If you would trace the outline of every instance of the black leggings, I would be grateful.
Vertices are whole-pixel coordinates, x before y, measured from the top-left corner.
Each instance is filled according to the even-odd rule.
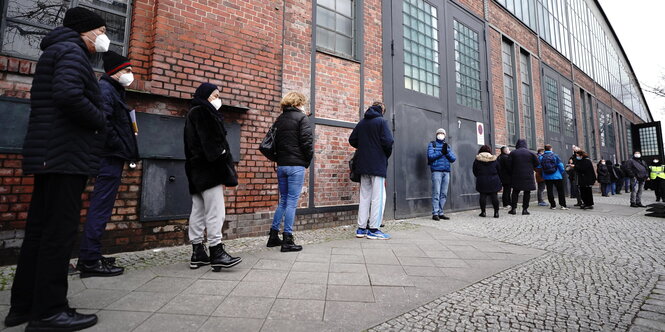
[[[490,197],[492,205],[494,209],[494,211],[498,211],[499,207],[498,193],[494,192],[492,193],[480,193],[479,203],[480,205],[481,211],[484,212],[486,211],[486,201],[487,197]]]
[[[504,185],[503,188],[502,199],[503,205],[504,207],[512,205],[511,204],[511,195],[512,189],[510,185]]]

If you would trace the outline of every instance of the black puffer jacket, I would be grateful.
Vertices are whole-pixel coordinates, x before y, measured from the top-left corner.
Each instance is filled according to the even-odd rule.
[[[308,117],[303,112],[296,108],[292,107],[287,107],[275,122],[276,130],[277,157],[276,160],[278,166],[298,166],[309,167],[311,161],[314,153],[313,140],[313,134]]]
[[[101,78],[99,82],[101,90],[103,103],[103,109],[107,117],[107,134],[106,141],[102,155],[106,156],[135,161],[139,159],[137,140],[133,130],[129,113],[131,110],[125,103],[125,88],[116,80],[105,74]]]
[[[609,172],[608,165],[603,165],[599,163],[597,165],[597,179],[599,183],[604,184],[609,184],[610,182],[610,176]]]
[[[350,145],[356,148],[358,153],[355,167],[355,171],[359,174],[364,175],[387,177],[388,158],[391,156],[394,139],[387,122],[383,117],[382,112],[383,110],[381,106],[371,106],[365,113],[364,117],[356,126],[353,130],[349,138]]]
[[[476,156],[473,165],[473,173],[476,178],[476,190],[480,193],[495,193],[501,190],[502,186],[502,183],[499,175],[501,170],[501,166],[497,160],[497,157],[487,152],[482,152]]]
[[[645,181],[649,176],[650,171],[648,167],[644,161],[640,158],[634,158],[634,157],[624,161],[625,177],[635,178],[639,181]]]
[[[40,46],[43,52],[37,64],[31,90],[31,110],[28,128],[23,148],[23,171],[27,174],[45,174],[49,173],[62,174],[95,175],[98,171],[101,148],[104,144],[106,120],[103,112],[99,85],[91,65],[89,52],[79,34],[73,30],[65,27],[59,27],[47,34],[42,41]]]
[[[226,136],[227,132],[224,127],[222,114],[207,102],[201,102],[195,99],[186,117],[184,132],[184,143],[186,160],[185,169],[188,180],[190,194],[196,194],[225,183],[223,168],[224,162],[223,155],[230,152]]]
[[[576,159],[574,163],[576,175],[578,179],[578,186],[583,187],[595,185],[594,184],[596,180],[596,176],[593,165],[592,161],[587,157],[582,158],[584,159],[578,160]]]

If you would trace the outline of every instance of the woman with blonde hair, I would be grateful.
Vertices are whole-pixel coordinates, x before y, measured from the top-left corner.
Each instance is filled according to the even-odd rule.
[[[307,101],[305,96],[298,92],[289,92],[283,98],[281,102],[282,113],[277,119],[274,125],[276,130],[275,140],[276,150],[277,173],[279,189],[279,204],[274,216],[267,245],[269,247],[281,246],[281,252],[301,251],[303,246],[295,245],[293,237],[293,227],[297,203],[300,196],[305,174],[305,169],[309,166],[313,156],[313,132],[308,118],[303,111],[303,107]],[[284,223],[283,234],[283,239],[278,238],[281,221]]]

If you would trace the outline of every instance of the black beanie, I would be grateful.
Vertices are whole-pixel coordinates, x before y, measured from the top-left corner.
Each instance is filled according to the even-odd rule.
[[[93,30],[106,25],[105,20],[101,16],[94,12],[89,10],[82,7],[75,7],[66,11],[65,16],[63,22],[63,26],[70,28],[76,32],[81,33]]]
[[[103,53],[103,64],[104,70],[108,75],[112,75],[125,68],[131,66],[131,64],[128,58],[121,55],[113,51],[110,51]]]

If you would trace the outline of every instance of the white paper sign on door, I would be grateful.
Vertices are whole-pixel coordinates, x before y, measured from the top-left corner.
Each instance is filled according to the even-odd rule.
[[[484,124],[481,122],[476,122],[477,140],[477,144],[479,145],[483,145],[485,144],[484,135]]]

